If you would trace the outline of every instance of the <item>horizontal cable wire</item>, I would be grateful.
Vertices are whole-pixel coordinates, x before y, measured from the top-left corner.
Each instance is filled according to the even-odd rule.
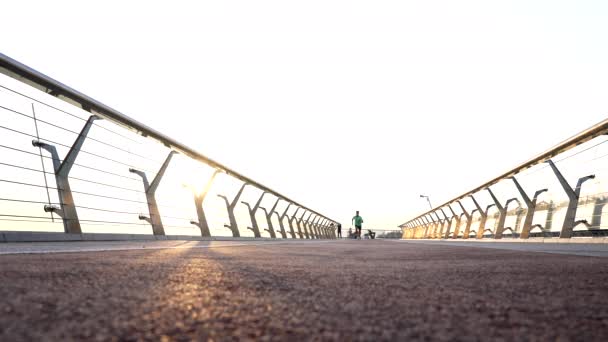
[[[4,179],[0,179],[0,182],[8,183],[12,184],[28,186],[34,187],[47,188],[47,186],[30,183],[15,181]],[[59,190],[58,188],[49,186],[48,189]]]
[[[50,220],[52,218],[48,217],[34,216],[23,215],[5,214],[0,214],[0,217],[6,217],[21,218],[25,218],[42,219],[46,219]]]
[[[0,84],[0,87],[13,93],[21,96],[48,107],[58,111],[75,118],[84,121],[88,120],[74,114],[70,113],[64,110],[29,96]],[[116,135],[131,141],[137,144],[141,143],[129,137],[124,136],[121,134],[107,128],[95,124],[96,126],[101,128]]]
[[[6,201],[23,203],[42,204],[55,204],[59,205],[59,203],[55,203],[53,202],[49,203],[48,201],[40,201],[28,200],[14,199],[4,198],[0,198],[0,201]]]
[[[23,219],[15,218],[17,219],[5,218],[0,218],[0,221],[15,222],[20,222],[39,223],[47,223],[62,225],[62,223],[58,221],[56,222],[51,221],[51,218],[45,218],[45,220],[42,220],[42,218],[38,220],[30,219]],[[43,231],[46,232],[48,231]]]
[[[103,173],[115,176],[134,181],[141,183],[141,179],[136,178],[123,175],[109,171],[89,166],[75,162],[73,165],[89,169]],[[39,157],[39,154],[32,152],[13,147],[0,144],[0,148],[3,148],[32,155]],[[60,163],[64,160],[53,158],[49,156],[44,156],[43,154],[43,158],[53,160],[58,160]]]
[[[70,133],[80,136],[80,132],[74,131],[70,129],[63,127],[41,119],[35,118],[29,115],[12,109],[4,106],[0,105],[0,108],[13,113],[17,115],[23,116],[44,124],[57,128]],[[90,136],[87,136],[87,140],[94,141],[104,145],[121,151],[141,158],[156,163],[160,164],[159,162],[147,156],[144,156],[130,151],[100,140]]]
[[[100,208],[83,206],[75,205],[76,208],[82,208],[82,209],[98,211],[113,213],[129,215],[140,215],[143,213],[139,212],[133,212],[121,211],[109,209]]]
[[[4,129],[15,133],[33,138],[70,149],[73,146],[68,145],[49,139],[41,137],[39,138],[34,135],[14,129],[4,126],[0,125],[0,129]],[[132,165],[100,155],[95,153],[84,150],[81,149],[79,152],[112,162],[123,165],[127,167],[137,169],[149,173],[154,174],[157,172],[146,169],[136,167]]]
[[[92,220],[80,219],[79,222],[86,223],[98,223],[109,224],[126,225],[145,226],[151,226],[147,223],[140,223],[128,222],[112,221],[96,220]]]
[[[109,187],[124,190],[140,193],[142,194],[145,193],[144,191],[108,184],[100,182],[93,181],[81,178],[75,177],[70,176],[69,178],[72,180],[76,180],[90,183]],[[46,172],[42,170],[30,168],[12,164],[0,162],[0,165],[16,168],[29,171],[48,174],[50,175],[54,175],[54,173],[50,172]]]

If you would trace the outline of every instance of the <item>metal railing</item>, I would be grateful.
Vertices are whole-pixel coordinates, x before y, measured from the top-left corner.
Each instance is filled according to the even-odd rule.
[[[0,111],[0,231],[62,231],[69,234],[79,234],[109,227],[118,227],[112,232],[145,234],[151,231],[155,236],[176,235],[221,236],[228,232],[233,237],[240,237],[242,233],[253,237],[321,239],[334,237],[335,221],[151,128],[0,53]],[[217,189],[219,181],[223,189]]]
[[[488,238],[499,239],[506,237],[525,239],[532,237],[557,237],[561,238],[601,236],[608,235],[608,212],[604,213],[605,204],[608,203],[608,194],[604,180],[608,180],[608,147],[606,135],[608,131],[608,119],[599,123],[495,178],[430,210],[419,215],[399,226],[402,230],[402,238],[440,238],[449,239]]]

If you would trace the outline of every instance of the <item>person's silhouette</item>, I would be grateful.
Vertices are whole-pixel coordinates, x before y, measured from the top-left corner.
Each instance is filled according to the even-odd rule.
[[[363,219],[362,218],[359,214],[359,211],[356,211],[356,215],[352,218],[352,222],[354,223],[356,232],[356,237],[360,239],[361,239],[361,235]]]

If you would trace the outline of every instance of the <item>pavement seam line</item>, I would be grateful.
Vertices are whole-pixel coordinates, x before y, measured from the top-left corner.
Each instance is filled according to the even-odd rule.
[[[104,252],[119,251],[144,250],[176,249],[192,249],[199,248],[197,249],[214,248],[237,247],[256,246],[273,245],[290,244],[295,242],[262,242],[260,243],[243,243],[224,245],[187,246],[152,246],[130,247],[106,248],[90,248],[78,250],[79,249],[51,250],[44,250],[34,251],[30,250],[26,251],[0,251],[0,255],[30,254],[45,254],[68,253]],[[326,243],[330,241],[317,241],[319,242],[314,242],[315,244]],[[305,243],[311,243],[310,241]]]

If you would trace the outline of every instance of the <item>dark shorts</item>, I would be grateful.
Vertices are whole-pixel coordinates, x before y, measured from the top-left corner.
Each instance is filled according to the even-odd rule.
[[[361,230],[363,228],[360,226],[355,226],[356,231],[357,230]]]

